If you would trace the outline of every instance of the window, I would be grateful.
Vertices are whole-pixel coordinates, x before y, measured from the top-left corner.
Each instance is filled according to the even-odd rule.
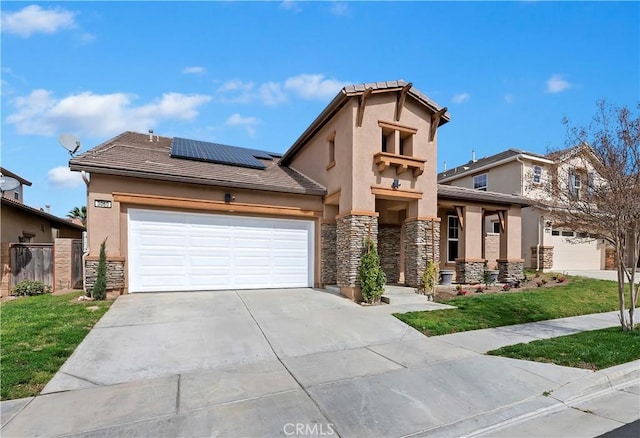
[[[414,153],[413,146],[413,136],[417,133],[417,129],[390,122],[380,121],[378,123],[381,129],[381,151],[385,153],[413,157]]]
[[[487,191],[487,174],[483,174],[475,176],[474,177],[473,181],[474,187],[474,189],[480,190]]]
[[[387,152],[388,149],[387,144],[387,136],[383,130],[382,134],[381,145],[382,143],[381,151],[383,152]]]
[[[491,223],[492,228],[492,232],[495,233],[500,233],[500,222],[496,221],[495,221]]]
[[[558,230],[552,230],[551,235],[554,236],[558,236],[560,235],[560,231]]]
[[[328,139],[328,149],[329,161],[326,167],[327,170],[335,166],[335,133],[333,133]]]
[[[572,231],[562,231],[561,234],[564,237],[574,237],[575,235],[576,234]]]
[[[582,180],[581,175],[577,173],[575,169],[569,169],[569,193],[573,196],[578,196],[582,184]]]
[[[536,184],[540,184],[542,179],[542,167],[540,166],[534,166],[533,169],[533,183]]]
[[[405,155],[404,144],[404,138],[400,137],[399,142],[399,155]]]
[[[20,195],[19,192],[14,192],[14,198],[15,200],[19,200],[20,199]]]
[[[448,218],[447,243],[447,258],[448,262],[454,262],[458,257],[458,243],[459,239],[458,236],[459,230],[458,217],[454,215],[449,215]]]

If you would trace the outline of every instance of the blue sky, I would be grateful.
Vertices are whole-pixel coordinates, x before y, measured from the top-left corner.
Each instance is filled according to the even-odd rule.
[[[126,130],[145,132],[152,127],[159,135],[178,136],[274,151],[286,151],[344,84],[405,79],[451,112],[452,120],[439,131],[438,169],[462,164],[470,159],[473,148],[479,158],[513,147],[541,153],[565,145],[565,129],[560,122],[565,115],[578,125],[587,123],[595,111],[595,102],[602,97],[617,105],[635,106],[640,96],[640,4],[636,2],[301,2],[62,2],[58,3],[2,2],[2,115],[2,166],[34,182],[25,192],[25,203],[38,208],[50,203],[52,213],[63,216],[73,207],[85,204],[85,188],[79,176],[66,170],[69,156],[56,140],[60,133],[71,133],[80,138],[84,151]]]

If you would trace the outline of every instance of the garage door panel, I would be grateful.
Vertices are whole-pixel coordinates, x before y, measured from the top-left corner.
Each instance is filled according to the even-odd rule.
[[[303,287],[312,285],[313,228],[312,221],[246,217],[130,209],[129,214],[129,290],[133,292],[207,290],[245,288]]]

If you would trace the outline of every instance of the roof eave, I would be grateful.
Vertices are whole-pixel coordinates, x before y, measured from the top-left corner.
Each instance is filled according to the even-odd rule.
[[[37,209],[21,203],[15,202],[5,198],[1,198],[1,202],[6,206],[13,207],[31,214],[35,214],[48,220],[56,223],[83,231],[85,230],[85,227],[74,223],[71,221],[65,219]]]
[[[206,180],[201,178],[171,175],[160,173],[138,171],[108,167],[86,165],[76,162],[70,162],[70,169],[73,171],[83,171],[91,173],[138,178],[144,178],[165,181],[214,186],[245,189],[250,190],[261,190],[273,192],[320,196],[326,195],[326,190],[322,189],[289,189],[278,186],[259,185],[248,183],[240,183],[222,180]]]

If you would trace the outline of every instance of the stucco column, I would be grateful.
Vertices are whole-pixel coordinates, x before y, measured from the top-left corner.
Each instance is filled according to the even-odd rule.
[[[432,260],[439,266],[440,232],[439,218],[407,218],[405,222],[404,244],[405,248],[405,259],[404,263],[405,271],[405,284],[412,287],[418,287],[420,284],[420,279],[427,265],[427,261]]]
[[[378,233],[378,219],[375,212],[369,215],[352,214],[348,214],[336,216],[336,260],[337,284],[340,288],[342,294],[357,302],[362,301],[362,296],[359,288],[358,273],[361,257],[365,247],[365,238],[370,237],[377,245]]]
[[[456,281],[459,283],[473,283],[482,281],[485,262],[483,255],[484,223],[484,216],[482,206],[468,205],[462,208],[462,219],[459,223],[459,257],[456,261]]]
[[[504,226],[500,234],[500,258],[498,259],[499,281],[508,281],[514,279],[520,279],[524,278],[523,270],[524,268],[524,261],[521,257],[522,251],[522,237],[521,228],[522,224],[521,217],[521,210],[520,206],[512,206],[507,210],[501,211],[500,216]]]

